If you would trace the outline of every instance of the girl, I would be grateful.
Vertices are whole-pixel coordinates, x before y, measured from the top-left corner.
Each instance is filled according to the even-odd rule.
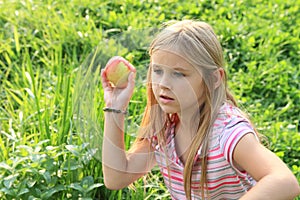
[[[237,106],[236,102],[227,88],[222,49],[220,44],[213,30],[207,23],[187,20],[168,25],[159,33],[150,46],[150,64],[147,79],[147,103],[137,139],[129,151],[125,151],[123,134],[124,120],[124,112],[128,105],[134,89],[134,83],[135,71],[129,75],[127,88],[121,89],[112,87],[107,80],[104,70],[101,74],[105,101],[107,108],[105,114],[103,147],[102,152],[104,180],[106,187],[113,189],[120,189],[127,186],[148,172],[157,164],[164,178],[165,183],[173,199],[273,199],[292,199],[298,195],[300,191],[297,180],[285,164],[273,153],[260,144],[258,134],[248,119]]]

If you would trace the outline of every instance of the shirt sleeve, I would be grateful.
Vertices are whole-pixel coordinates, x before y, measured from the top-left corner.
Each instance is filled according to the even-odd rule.
[[[236,118],[232,120],[231,120],[225,127],[222,135],[220,139],[220,147],[222,152],[225,157],[225,158],[230,164],[232,166],[235,168],[233,161],[233,152],[236,146],[242,137],[249,133],[254,134],[257,139],[258,139],[254,130],[252,126],[246,119],[240,118]]]

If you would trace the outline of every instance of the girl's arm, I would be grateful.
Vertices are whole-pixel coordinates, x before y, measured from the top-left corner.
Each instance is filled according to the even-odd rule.
[[[104,137],[102,147],[102,166],[104,177],[104,182],[107,188],[112,189],[120,189],[127,186],[149,171],[154,166],[155,162],[153,151],[150,147],[149,141],[147,140],[142,141],[132,152],[126,153],[124,142],[124,123],[125,117],[123,113],[105,112],[104,131]],[[104,91],[104,100],[107,107],[124,111],[128,105],[134,89],[134,79],[135,71],[131,72],[128,78],[128,83],[126,88],[116,88],[112,87],[106,78],[105,70],[101,71],[102,84]]]
[[[238,143],[234,151],[233,156],[235,162],[237,166],[247,171],[257,182],[255,186],[240,199],[243,200],[254,200],[262,200],[262,199],[266,200],[270,199],[275,200],[283,200],[294,199],[300,192],[299,184],[296,178],[286,165],[272,152],[266,148],[258,142],[253,134],[246,134]]]
[[[121,189],[127,186],[145,174],[152,169],[155,164],[155,160],[152,151],[150,151],[150,146],[149,141],[145,140],[142,141],[133,152],[127,153],[125,151],[124,138],[123,127],[124,119],[124,115],[120,114],[110,113],[105,113],[104,137],[103,141],[102,158],[102,162],[104,178],[104,182],[107,188],[112,189]]]

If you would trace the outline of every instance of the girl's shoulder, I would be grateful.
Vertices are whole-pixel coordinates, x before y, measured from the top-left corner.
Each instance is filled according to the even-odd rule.
[[[225,102],[220,108],[219,112],[213,126],[214,132],[217,133],[223,132],[226,129],[228,129],[239,126],[245,127],[244,126],[248,127],[252,129],[252,124],[246,114],[236,106],[233,105],[227,102]]]
[[[244,112],[236,106],[232,105],[231,103],[225,102],[220,108],[216,119],[214,125],[214,127],[224,128],[225,127],[232,126],[241,122],[245,122],[251,124],[248,118]]]

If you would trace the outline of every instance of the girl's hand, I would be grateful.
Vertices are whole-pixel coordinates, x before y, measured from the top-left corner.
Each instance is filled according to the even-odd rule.
[[[113,87],[111,83],[107,80],[107,76],[105,71],[103,68],[101,71],[101,78],[102,86],[104,90],[104,99],[106,106],[112,108],[122,110],[126,110],[127,107],[134,90],[135,82],[135,77],[136,73],[135,71],[131,71],[128,77],[128,83],[126,87],[125,88],[121,88]]]

